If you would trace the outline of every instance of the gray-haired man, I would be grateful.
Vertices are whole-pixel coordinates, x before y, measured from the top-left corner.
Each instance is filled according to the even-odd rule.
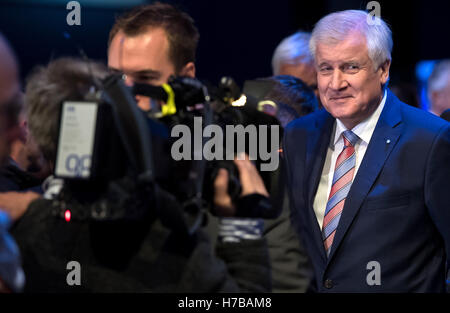
[[[286,129],[284,145],[293,220],[311,258],[315,273],[314,286],[320,292],[445,292],[445,273],[447,254],[450,250],[450,215],[448,195],[450,188],[450,124],[428,113],[411,107],[401,102],[386,88],[391,60],[392,41],[391,32],[385,22],[378,18],[374,21],[365,11],[349,10],[327,15],[318,22],[313,30],[310,46],[318,73],[318,85],[321,101],[325,109],[292,122]]]
[[[312,89],[313,89],[318,97],[317,88],[317,75],[313,58],[309,50],[309,41],[311,37],[311,33],[300,31],[297,32],[283,39],[275,49],[272,59],[272,65],[273,75],[290,75],[300,79]]]
[[[428,80],[428,97],[430,101],[430,106],[429,111],[434,114],[440,116],[445,110],[450,109],[450,59],[446,59],[438,62],[435,66],[431,75]]]

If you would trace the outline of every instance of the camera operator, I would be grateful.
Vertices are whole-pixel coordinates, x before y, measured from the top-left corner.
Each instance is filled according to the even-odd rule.
[[[134,83],[145,83],[155,85],[160,85],[167,82],[171,75],[195,77],[196,73],[195,62],[195,55],[199,37],[198,32],[191,17],[168,4],[155,3],[137,8],[121,16],[117,19],[110,32],[108,54],[108,66],[112,69],[124,74],[125,81],[130,87]],[[274,275],[273,278],[284,277],[297,277],[297,268],[293,269],[292,264],[297,264],[303,262],[300,256],[289,253],[285,254],[296,242],[295,237],[282,239],[278,236],[270,236],[269,232],[293,232],[287,216],[280,216],[277,220],[284,223],[277,223],[275,227],[266,230],[263,234],[268,241],[271,262],[277,262],[272,266],[283,272],[281,276]],[[209,215],[208,220],[207,230],[212,238],[216,238],[217,233],[223,233],[222,228],[233,227],[229,225],[223,225],[223,221]],[[279,283],[281,287],[278,291],[283,292],[304,290],[304,282],[292,280],[289,284]],[[139,107],[145,111],[150,108],[150,98],[142,96],[137,96]],[[217,183],[225,181],[226,170],[220,170]],[[237,219],[231,219],[227,222],[237,225],[241,222]],[[250,234],[256,231],[253,226],[249,226],[248,233]],[[262,219],[256,228],[262,228]],[[214,197],[221,202],[220,195]],[[258,176],[256,170],[252,175]]]
[[[265,239],[244,240],[217,243],[214,251],[207,235],[200,229],[191,235],[166,227],[157,216],[152,206],[140,220],[96,221],[68,221],[52,215],[52,200],[39,199],[34,201],[12,230],[23,255],[25,273],[27,277],[26,292],[56,291],[61,292],[140,292],[144,291],[161,292],[233,292],[246,291],[265,292],[270,291],[270,267]],[[48,65],[35,71],[28,81],[26,88],[26,98],[30,130],[43,153],[53,168],[56,154],[60,105],[65,100],[81,101],[93,85],[93,77],[100,79],[106,75],[106,70],[100,64],[67,58],[55,60]],[[254,167],[248,160],[235,161],[241,175],[244,192],[268,194]],[[81,282],[79,286],[70,286],[66,283],[67,265],[69,261],[78,261],[81,267]],[[227,205],[226,182],[217,181],[219,201],[228,210],[233,210],[232,205]]]

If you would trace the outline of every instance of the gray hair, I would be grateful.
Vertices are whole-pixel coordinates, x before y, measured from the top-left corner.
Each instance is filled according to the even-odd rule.
[[[311,33],[299,31],[292,35],[283,39],[277,47],[274,52],[272,59],[272,69],[274,75],[280,75],[280,68],[282,63],[290,64],[307,63],[313,63],[313,59],[310,53],[309,48],[309,41],[311,37]]]
[[[370,15],[366,12],[361,10],[347,10],[329,14],[321,19],[314,27],[309,45],[311,54],[315,57],[317,43],[319,42],[333,45],[345,40],[352,31],[357,31],[364,35],[366,39],[369,57],[377,68],[386,61],[391,61],[391,53],[393,45],[391,30],[385,22],[379,17]]]
[[[450,59],[445,59],[440,61],[435,65],[427,83],[427,89],[428,97],[431,101],[431,93],[437,91],[444,89],[450,81]]]
[[[102,64],[95,62],[66,57],[53,60],[46,66],[40,66],[34,69],[27,79],[25,98],[25,103],[27,111],[29,130],[47,161],[54,162],[58,137],[58,132],[60,108],[61,103],[66,100],[75,100],[84,101],[87,93],[94,84],[94,79],[103,79],[107,74],[107,68]]]

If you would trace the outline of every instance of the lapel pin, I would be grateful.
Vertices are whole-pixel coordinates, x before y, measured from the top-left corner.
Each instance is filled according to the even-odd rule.
[[[390,144],[391,140],[389,139],[387,139],[386,142],[388,144]]]

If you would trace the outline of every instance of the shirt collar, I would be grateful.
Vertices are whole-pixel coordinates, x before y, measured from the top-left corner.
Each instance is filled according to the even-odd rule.
[[[380,103],[377,108],[372,114],[372,115],[362,122],[355,126],[351,131],[356,134],[361,140],[368,144],[375,129],[377,123],[385,104],[387,96],[387,92],[385,89],[384,95]],[[343,123],[338,119],[336,119],[334,137],[334,141],[332,141],[332,147],[334,147],[341,138],[342,133],[347,130]]]

